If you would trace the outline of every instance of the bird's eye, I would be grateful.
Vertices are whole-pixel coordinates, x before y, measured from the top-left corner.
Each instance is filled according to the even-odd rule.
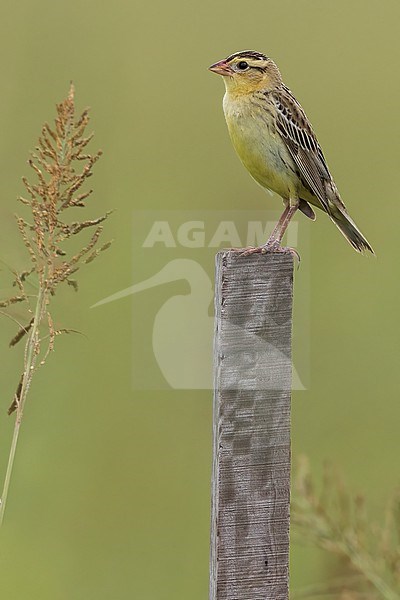
[[[240,61],[237,65],[237,67],[238,69],[243,71],[247,69],[249,66],[247,62],[245,61]]]

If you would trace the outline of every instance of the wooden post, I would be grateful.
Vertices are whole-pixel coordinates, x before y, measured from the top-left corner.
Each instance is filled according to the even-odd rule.
[[[217,254],[216,266],[214,366],[215,380],[214,403],[214,435],[211,539],[210,600],[288,600],[289,560],[290,446],[291,355],[293,259],[290,254],[267,253],[244,257],[235,252],[225,251]]]

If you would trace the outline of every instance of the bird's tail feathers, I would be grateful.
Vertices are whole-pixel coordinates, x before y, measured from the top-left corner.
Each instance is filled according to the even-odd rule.
[[[330,204],[331,211],[329,215],[343,235],[356,251],[363,253],[369,252],[375,254],[373,249],[369,243],[348,214],[344,207]]]

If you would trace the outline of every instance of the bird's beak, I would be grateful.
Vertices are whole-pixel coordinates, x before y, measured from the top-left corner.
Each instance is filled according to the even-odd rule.
[[[222,60],[210,66],[209,69],[211,71],[222,76],[231,76],[232,74],[232,70],[225,60]]]

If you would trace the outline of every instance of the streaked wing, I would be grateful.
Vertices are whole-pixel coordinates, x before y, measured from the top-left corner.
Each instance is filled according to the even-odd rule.
[[[277,127],[306,185],[321,203],[324,208],[329,214],[330,210],[326,190],[325,182],[332,180],[322,150],[307,118],[302,108],[287,87],[282,85],[279,93],[274,93],[273,98],[277,112]]]

